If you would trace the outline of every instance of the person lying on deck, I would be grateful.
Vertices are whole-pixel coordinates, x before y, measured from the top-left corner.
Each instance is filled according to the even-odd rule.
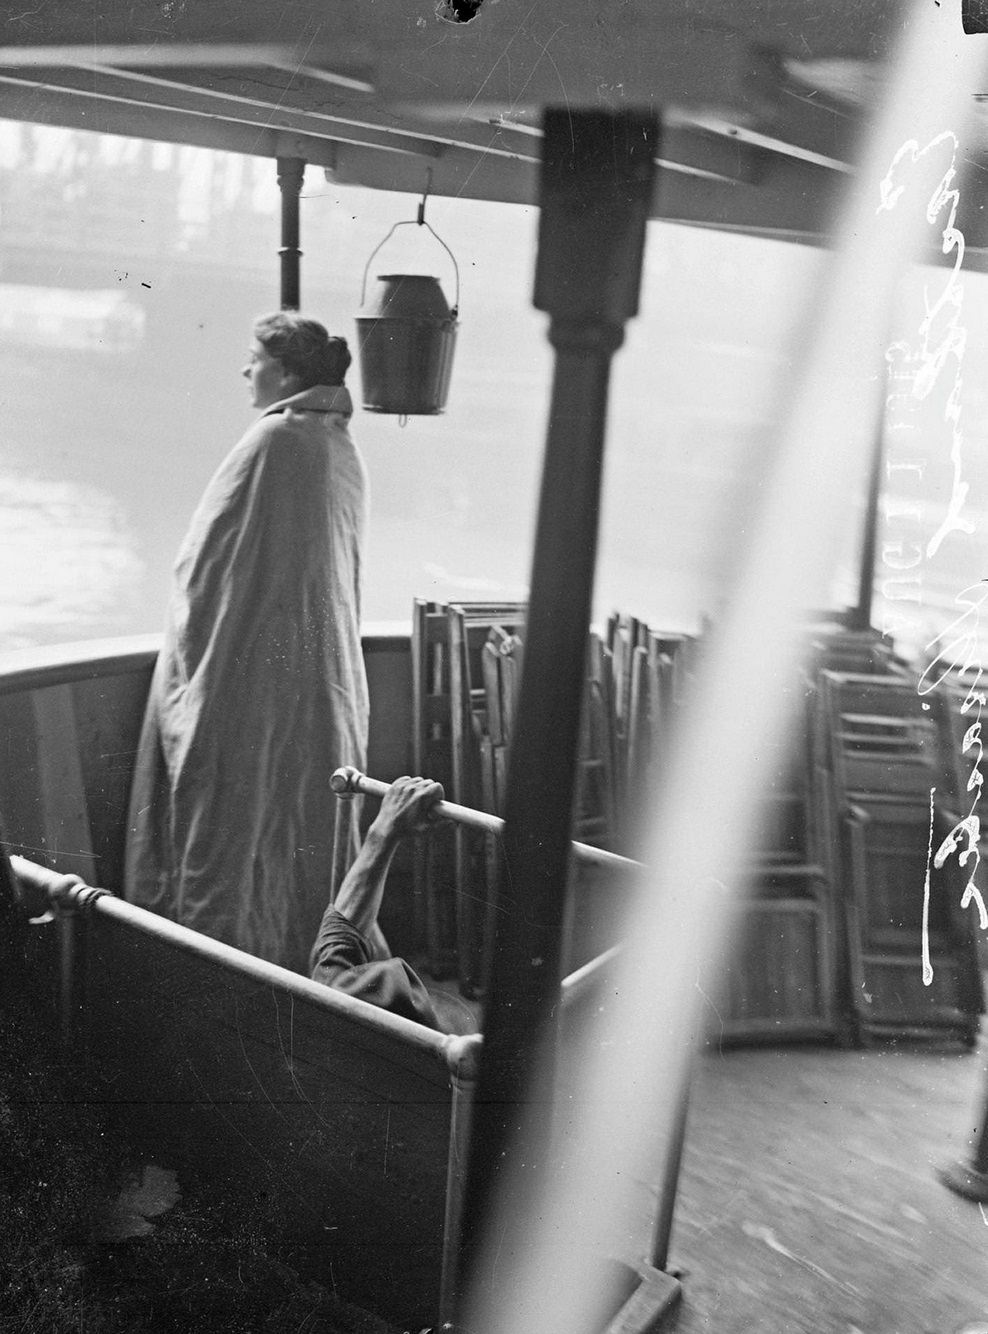
[[[325,912],[311,956],[310,975],[316,981],[440,1031],[445,1030],[425,985],[405,960],[392,957],[377,920],[388,872],[394,853],[403,838],[430,828],[430,811],[445,795],[440,783],[420,777],[398,777],[389,788],[373,823],[334,900]]]

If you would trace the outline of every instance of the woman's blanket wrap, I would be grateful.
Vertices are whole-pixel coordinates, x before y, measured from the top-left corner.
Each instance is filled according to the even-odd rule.
[[[203,496],[177,560],[166,632],[155,670],[139,750],[131,799],[125,893],[131,901],[275,963],[304,973],[327,901],[359,846],[357,803],[339,803],[330,790],[330,774],[342,763],[365,769],[368,702],[360,635],[361,555],[366,524],[367,490],[365,467],[346,429],[352,406],[345,387],[317,386],[269,408],[224,460]]]

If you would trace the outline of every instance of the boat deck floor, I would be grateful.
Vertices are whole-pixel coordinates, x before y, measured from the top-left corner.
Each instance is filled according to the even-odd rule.
[[[682,1274],[684,1296],[672,1328],[679,1334],[716,1331],[768,1334],[946,1334],[988,1327],[988,1208],[957,1196],[937,1180],[936,1168],[954,1160],[968,1161],[985,1094],[988,1037],[983,1032],[977,1052],[913,1042],[848,1051],[816,1046],[705,1051],[698,1062],[669,1265]]]
[[[988,1028],[986,1024],[975,1052],[949,1042],[891,1041],[856,1050],[810,1045],[707,1048],[697,1060],[669,1264],[682,1277],[683,1299],[669,1329],[681,1334],[988,1334],[988,1208],[955,1195],[937,1177],[937,1168],[956,1161],[968,1162],[988,1086]],[[480,1006],[461,997],[454,983],[423,974],[441,1019],[453,1031],[477,1031]]]

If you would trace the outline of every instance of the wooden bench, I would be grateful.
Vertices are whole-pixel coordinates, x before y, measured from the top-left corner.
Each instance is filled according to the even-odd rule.
[[[448,1237],[453,1235],[465,1145],[462,1128],[479,1037],[449,1037],[382,1011],[79,883],[59,897],[63,1027],[67,1040],[100,1071],[107,1091],[103,1109],[126,1142],[161,1166],[209,1183],[238,1210],[249,1210],[273,1227],[296,1269],[406,1329],[431,1325],[450,1300]],[[61,877],[14,856],[14,871],[26,883],[54,885]]]

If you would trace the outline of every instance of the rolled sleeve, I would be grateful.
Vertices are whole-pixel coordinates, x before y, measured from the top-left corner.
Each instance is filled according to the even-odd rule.
[[[325,915],[312,953],[311,978],[317,982],[434,1029],[441,1030],[430,996],[421,980],[403,959],[373,960],[371,948],[365,936],[341,914],[331,907]]]

